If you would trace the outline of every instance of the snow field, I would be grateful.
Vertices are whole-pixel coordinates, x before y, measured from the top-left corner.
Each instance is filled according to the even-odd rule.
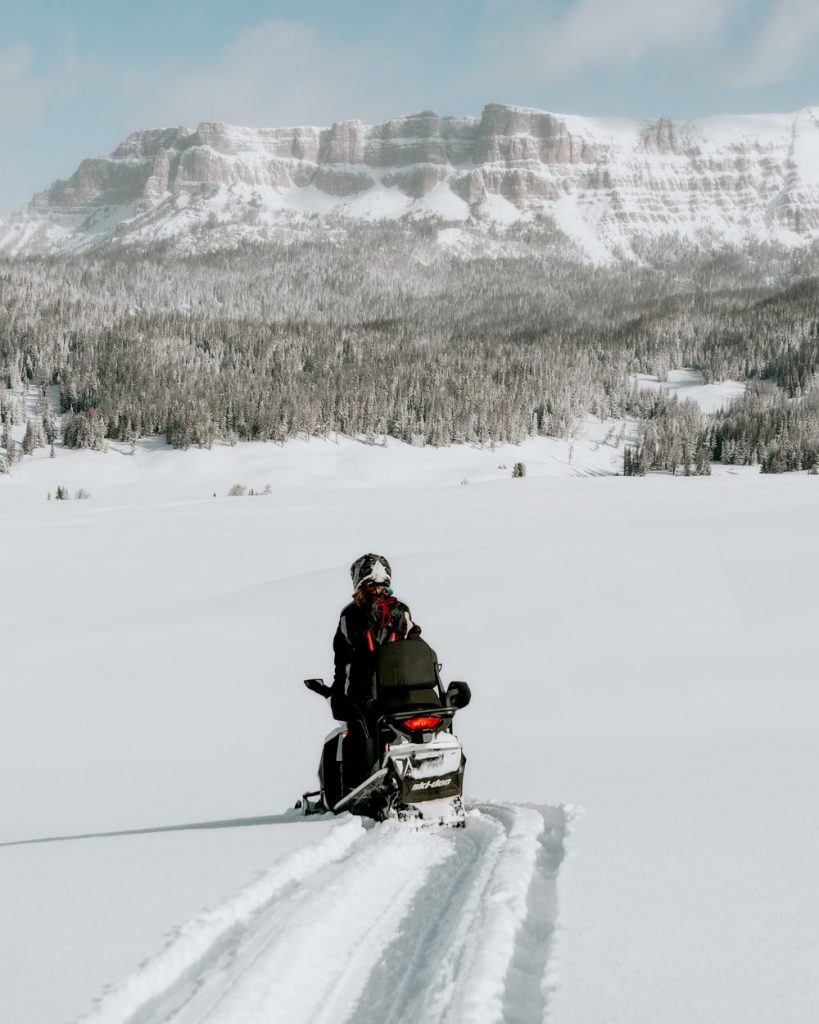
[[[634,378],[640,390],[651,390],[668,391],[682,401],[689,400],[694,401],[704,413],[711,414],[726,408],[736,399],[742,396],[746,389],[745,383],[727,380],[710,384],[704,384],[701,373],[687,369],[669,371],[667,381],[659,382],[656,377],[643,374],[638,375]]]
[[[302,818],[281,819],[211,822],[206,829],[176,829],[132,835],[99,835],[67,841],[58,840],[0,848],[0,1019],[5,1024],[26,1024],[30,1021],[66,1022],[89,1010],[103,991],[130,978],[139,963],[153,958],[181,933],[187,937],[186,923],[203,916],[203,908],[216,908],[242,890],[266,875],[273,861],[319,838],[331,823],[316,820],[306,827]],[[12,770],[3,794],[3,807],[8,810],[13,796],[26,798],[29,766],[25,774]],[[60,787],[58,763],[50,772],[56,799],[72,799],[74,786]],[[147,979],[138,973],[128,987],[139,989]],[[103,785],[103,770],[86,785]],[[160,820],[165,813],[159,802],[156,810]]]
[[[133,1018],[138,1013],[143,1016],[146,1009],[162,1002],[168,990],[190,981],[193,985],[225,948],[230,946],[254,918],[284,894],[344,855],[359,836],[362,827],[359,820],[348,819],[328,832],[325,837],[302,848],[241,891],[230,901],[200,915],[182,926],[161,952],[149,959],[125,982],[108,993],[90,1013],[81,1019],[89,1024],[113,1024]]]
[[[241,442],[234,446],[217,446],[211,450],[176,451],[159,438],[141,441],[132,455],[129,446],[112,442],[107,452],[58,449],[52,460],[47,449],[39,449],[0,480],[0,516],[17,511],[35,515],[48,512],[47,493],[54,494],[58,485],[66,486],[72,497],[81,486],[92,493],[94,510],[207,500],[224,497],[235,483],[261,492],[267,486],[294,496],[308,489],[314,501],[318,490],[385,489],[414,490],[420,487],[447,487],[509,478],[515,462],[524,461],[529,476],[568,477],[622,473],[623,449],[619,437],[626,425],[618,421],[601,421],[590,417],[578,425],[573,439],[531,438],[518,445],[505,444],[482,448],[464,445],[447,448],[417,447],[389,438],[382,444],[367,445],[340,435],[331,439],[292,440],[283,445]],[[14,428],[21,440],[24,426]]]
[[[309,443],[176,453],[146,446],[133,455],[64,452],[24,462],[0,486],[0,617],[7,635],[0,686],[0,841],[246,818],[246,826],[0,848],[0,1018],[18,1024],[76,1020],[137,979],[140,962],[159,985],[129,990],[135,1020],[184,1003],[198,984],[212,1021],[273,998],[252,964],[269,963],[295,1018],[333,1002],[309,1003],[327,978],[311,959],[302,989],[276,967],[308,947],[326,949],[327,974],[346,977],[350,1017],[365,1024],[414,1007],[415,1019],[480,1020],[464,986],[479,986],[489,1019],[560,1024],[772,1024],[804,1024],[815,1016],[819,879],[814,808],[818,769],[815,630],[819,494],[814,476],[723,472],[708,478],[582,478],[535,473],[534,448],[519,450],[531,473],[521,481],[496,468],[509,454],[349,448]],[[285,887],[251,914],[201,942],[199,960],[149,967],[192,919],[227,920],[219,906],[298,848],[324,839],[325,822],[259,825],[313,785],[321,740],[331,725],[326,708],[299,680],[330,671],[329,643],[354,557],[370,549],[390,556],[397,586],[444,664],[444,677],[468,679],[475,698],[455,723],[467,755],[466,794],[491,794],[504,804],[479,803],[465,832],[443,836],[360,829],[342,856]],[[582,804],[569,832],[554,818],[538,831],[530,807]],[[91,490],[89,501],[45,502],[44,491],[58,482]],[[274,488],[266,497],[224,498],[236,481]],[[390,864],[396,891],[387,914],[382,875]],[[234,976],[220,959],[230,948],[244,969]],[[369,934],[380,936],[380,960],[373,964]],[[472,486],[459,485],[471,465]]]

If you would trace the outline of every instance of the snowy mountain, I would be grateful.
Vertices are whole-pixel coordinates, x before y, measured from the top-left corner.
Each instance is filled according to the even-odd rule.
[[[169,239],[184,249],[209,249],[264,237],[294,225],[301,231],[333,214],[353,218],[435,217],[467,225],[509,225],[522,220],[559,233],[589,258],[602,261],[629,251],[636,241],[672,236],[703,244],[772,241],[794,247],[819,239],[819,107],[784,115],[726,116],[694,121],[586,118],[489,103],[480,117],[443,117],[430,110],[369,126],[353,120],[320,127],[254,129],[204,121],[194,130],[179,127],[141,131],[128,136],[109,156],[84,160],[72,176],[38,195],[22,210],[0,221],[0,251],[13,254],[77,251],[108,244],[146,244]]]

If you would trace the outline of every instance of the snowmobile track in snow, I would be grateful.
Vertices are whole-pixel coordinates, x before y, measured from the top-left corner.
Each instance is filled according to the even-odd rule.
[[[465,830],[416,831],[394,821],[365,829],[357,819],[339,821],[326,836],[285,858],[228,903],[193,920],[125,982],[106,993],[84,1022],[99,1024],[232,1024],[253,1021],[286,1021],[290,1024],[328,1024],[376,1022],[442,1024],[518,1024],[543,1020],[549,991],[549,952],[556,913],[555,882],[563,855],[566,817],[562,809],[488,803],[470,809]]]

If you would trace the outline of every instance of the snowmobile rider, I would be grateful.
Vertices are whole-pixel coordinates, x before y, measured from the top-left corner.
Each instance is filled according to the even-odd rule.
[[[358,558],[352,565],[350,571],[354,587],[353,599],[342,611],[333,642],[335,664],[330,703],[332,714],[338,720],[346,721],[366,716],[364,688],[369,689],[371,674],[368,670],[372,663],[371,655],[383,644],[397,640],[420,636],[421,628],[412,619],[408,606],[393,596],[391,585],[391,567],[386,557],[371,552]]]

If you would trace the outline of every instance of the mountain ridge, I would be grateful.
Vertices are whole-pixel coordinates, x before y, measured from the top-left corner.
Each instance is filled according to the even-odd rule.
[[[797,247],[819,239],[819,106],[787,114],[717,116],[687,122],[663,118],[591,118],[492,103],[477,117],[443,116],[429,109],[369,126],[355,119],[324,127],[250,128],[206,120],[195,127],[148,128],[129,134],[109,156],[85,159],[68,179],[58,181],[17,212],[0,221],[0,251],[12,255],[75,252],[99,247],[170,242],[183,248],[217,248],[267,236],[293,223],[323,222],[328,216],[368,220],[430,217],[454,225],[531,223],[554,231],[584,258],[604,262],[630,253],[636,241],[672,235],[696,244],[770,242]]]

